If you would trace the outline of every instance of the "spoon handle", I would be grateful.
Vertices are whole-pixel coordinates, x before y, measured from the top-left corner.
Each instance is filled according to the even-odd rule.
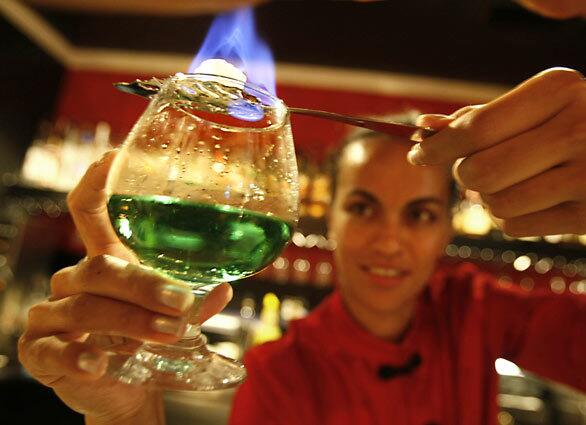
[[[428,137],[436,133],[434,129],[418,127],[417,126],[367,118],[355,117],[331,112],[293,107],[288,107],[288,110],[293,113],[337,121],[351,125],[369,129],[375,131],[395,136],[408,138],[414,135],[414,133],[419,131],[419,135],[423,138]]]

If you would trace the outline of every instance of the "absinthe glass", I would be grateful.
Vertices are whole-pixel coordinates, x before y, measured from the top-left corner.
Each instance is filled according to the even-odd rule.
[[[298,197],[297,168],[288,113],[283,102],[262,90],[225,77],[196,74],[178,74],[166,80],[128,136],[116,158],[108,179],[109,200],[108,208],[113,227],[122,242],[134,252],[143,264],[173,278],[188,282],[199,300],[218,283],[235,281],[258,272],[276,258],[289,240],[297,219]],[[197,300],[190,319],[190,329],[176,346],[147,344],[131,356],[117,355],[112,373],[124,382],[174,389],[208,390],[233,386],[245,378],[245,371],[239,363],[208,351],[197,324]]]

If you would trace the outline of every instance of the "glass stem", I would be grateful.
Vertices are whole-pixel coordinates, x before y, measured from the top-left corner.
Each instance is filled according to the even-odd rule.
[[[199,315],[200,307],[204,299],[207,295],[216,285],[212,286],[206,286],[205,289],[200,287],[201,288],[193,289],[192,291],[195,297],[194,303],[188,313],[187,322],[187,328],[181,340],[190,340],[198,338],[204,338],[204,345],[206,339],[204,335],[201,334],[201,327],[199,321]]]

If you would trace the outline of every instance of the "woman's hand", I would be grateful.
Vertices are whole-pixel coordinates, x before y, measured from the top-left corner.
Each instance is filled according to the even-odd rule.
[[[454,167],[454,175],[463,187],[479,192],[483,200],[494,216],[500,218],[503,231],[514,237],[570,233],[579,234],[586,233],[586,81],[580,73],[571,69],[555,68],[541,72],[504,95],[487,104],[466,107],[449,116],[422,115],[417,124],[441,130],[413,147],[407,158],[414,164],[420,165],[448,163],[458,160]]]
[[[89,255],[77,265],[60,270],[51,279],[51,299],[31,307],[27,327],[19,342],[19,358],[27,370],[40,382],[52,388],[62,400],[74,410],[87,416],[89,423],[122,423],[134,418],[142,424],[164,422],[161,396],[142,387],[122,384],[105,374],[108,358],[105,350],[127,351],[135,348],[144,340],[166,343],[172,343],[178,340],[186,325],[186,313],[195,299],[188,285],[182,282],[169,279],[139,265],[135,257],[118,239],[111,226],[107,211],[105,185],[107,174],[115,153],[111,152],[93,165],[68,197],[70,211]],[[231,287],[225,284],[217,287],[204,301],[200,310],[200,321],[205,320],[222,309],[231,297]]]

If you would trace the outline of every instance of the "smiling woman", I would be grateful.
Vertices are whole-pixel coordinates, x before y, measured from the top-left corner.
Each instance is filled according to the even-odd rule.
[[[430,167],[420,170],[408,164],[404,158],[409,149],[409,142],[393,143],[380,136],[371,136],[367,139],[358,139],[346,146],[339,159],[336,192],[333,202],[328,226],[331,237],[337,241],[337,249],[334,254],[339,274],[340,289],[349,310],[360,324],[382,339],[398,341],[405,330],[415,307],[416,300],[444,249],[451,237],[450,190],[451,177],[446,167]],[[357,158],[351,155],[358,150],[356,146],[361,146],[365,152]]]
[[[498,357],[506,358],[525,368],[581,389],[586,390],[586,365],[581,360],[586,353],[584,331],[572,325],[586,321],[586,305],[583,298],[565,294],[527,292],[516,286],[500,287],[495,278],[468,264],[455,267],[438,262],[451,236],[451,176],[447,165],[420,167],[409,164],[406,159],[410,143],[370,133],[362,133],[343,145],[335,160],[335,192],[328,220],[329,236],[338,242],[334,253],[338,289],[306,318],[291,324],[284,338],[250,350],[244,360],[250,375],[236,394],[230,425],[258,423],[266,424],[345,425],[390,423],[443,424],[493,424],[497,414],[497,374],[493,366]]]

